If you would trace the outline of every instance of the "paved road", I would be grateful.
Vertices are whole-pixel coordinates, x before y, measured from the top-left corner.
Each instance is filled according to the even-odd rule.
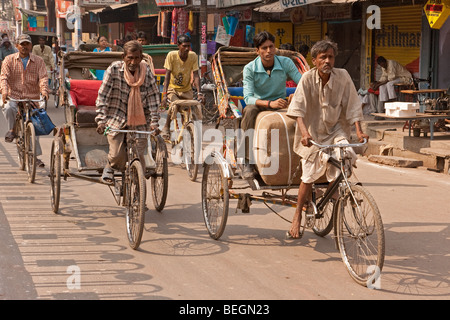
[[[201,210],[200,182],[190,182],[185,172],[178,166],[170,165],[169,194],[166,207],[162,213],[147,211],[144,236],[139,251],[134,251],[128,247],[125,231],[124,210],[116,205],[107,187],[72,178],[62,182],[60,214],[53,214],[50,207],[48,169],[51,136],[41,138],[46,166],[38,169],[36,183],[28,184],[25,172],[18,170],[14,145],[5,143],[3,139],[5,122],[1,115],[0,168],[0,299],[153,299],[170,300],[191,299],[195,300],[264,299],[284,300],[297,299],[446,299],[450,298],[449,269],[450,210],[448,204],[449,176],[420,169],[399,169],[373,164],[362,158],[355,173],[376,199],[382,213],[386,237],[386,260],[381,279],[381,290],[371,290],[360,286],[350,279],[330,236],[321,239],[308,230],[302,240],[286,241],[284,236],[289,224],[272,213],[261,204],[254,203],[249,214],[235,213],[236,203],[230,202],[230,214],[225,232],[220,241],[210,240],[204,225]],[[62,111],[49,106],[49,112],[56,125],[63,122]],[[292,218],[292,208],[275,207],[287,219]],[[153,208],[149,197],[148,206]]]

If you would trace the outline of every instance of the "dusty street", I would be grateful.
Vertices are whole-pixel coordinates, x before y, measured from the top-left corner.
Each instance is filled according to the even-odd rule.
[[[150,209],[147,213],[144,235],[139,250],[134,251],[128,247],[125,230],[124,209],[116,206],[109,189],[105,186],[71,178],[62,182],[60,214],[51,213],[48,171],[51,136],[41,138],[46,168],[38,168],[35,184],[28,183],[25,172],[18,169],[15,146],[4,142],[5,117],[0,117],[0,299],[118,299],[193,300],[268,299],[272,300],[325,299],[450,299],[449,270],[450,209],[448,203],[450,184],[450,177],[421,169],[400,169],[373,164],[361,157],[355,173],[375,198],[382,214],[386,239],[386,257],[379,290],[370,290],[355,283],[348,274],[331,237],[320,238],[308,230],[302,240],[285,240],[285,233],[290,224],[271,213],[263,204],[254,203],[249,214],[236,213],[236,202],[231,200],[228,222],[223,237],[218,241],[210,239],[204,225],[201,209],[201,174],[196,182],[190,182],[184,169],[169,163],[169,190],[167,204],[162,213],[154,212],[150,192],[146,200]],[[53,108],[51,103],[49,113],[57,126],[63,122],[62,110]],[[273,207],[284,217],[291,220],[293,208]]]

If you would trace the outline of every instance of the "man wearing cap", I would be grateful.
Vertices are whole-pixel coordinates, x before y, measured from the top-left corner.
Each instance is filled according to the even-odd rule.
[[[17,52],[17,49],[12,46],[10,41],[8,37],[4,37],[1,42],[0,45],[0,63],[9,55]]]
[[[0,82],[1,93],[4,106],[3,112],[7,121],[8,130],[5,136],[5,142],[12,142],[16,136],[14,130],[15,119],[17,112],[17,102],[11,101],[7,101],[9,97],[16,99],[31,99],[35,100],[40,99],[40,94],[48,100],[48,78],[45,63],[43,59],[31,53],[32,47],[31,37],[26,34],[22,34],[17,39],[17,46],[18,52],[7,56],[3,62],[1,69]],[[36,145],[36,154],[41,155],[42,153],[38,139]],[[43,163],[38,159],[38,165],[43,167]]]

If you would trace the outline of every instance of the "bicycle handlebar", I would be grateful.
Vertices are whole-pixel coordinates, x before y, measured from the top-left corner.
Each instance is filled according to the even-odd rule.
[[[155,133],[159,129],[157,129],[150,131],[129,130],[115,129],[109,128],[111,127],[106,127],[104,133],[105,136],[108,132],[128,133],[134,133],[151,135]]]
[[[310,140],[310,141],[312,144],[322,149],[328,148],[332,148],[339,147],[337,148],[354,147],[359,147],[364,145],[367,143],[367,139],[365,138],[364,137],[364,141],[359,143],[349,144],[340,144],[322,145],[321,144],[314,142],[316,141]]]
[[[8,100],[16,102],[30,102],[28,101],[35,102],[43,102],[46,100],[44,99],[20,99],[8,98]]]

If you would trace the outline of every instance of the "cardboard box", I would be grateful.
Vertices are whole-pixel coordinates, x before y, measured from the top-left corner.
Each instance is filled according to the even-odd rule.
[[[397,117],[412,117],[416,116],[417,111],[420,107],[419,103],[405,102],[389,102],[385,104],[386,116]]]

